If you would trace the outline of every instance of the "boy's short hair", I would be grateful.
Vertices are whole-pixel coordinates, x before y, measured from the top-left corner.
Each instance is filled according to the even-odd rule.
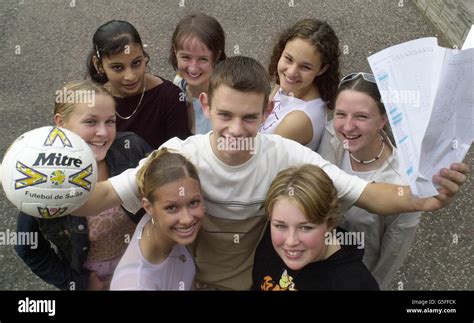
[[[211,76],[208,93],[208,99],[210,107],[212,102],[213,92],[221,85],[225,85],[237,91],[262,93],[264,96],[264,104],[261,111],[263,111],[267,106],[271,89],[269,77],[264,67],[259,62],[252,58],[243,56],[236,56],[227,58],[223,61],[218,63]]]

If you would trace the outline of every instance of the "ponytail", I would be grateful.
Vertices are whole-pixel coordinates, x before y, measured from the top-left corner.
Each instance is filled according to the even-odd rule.
[[[144,163],[137,173],[136,177],[140,196],[146,198],[151,202],[155,201],[154,193],[157,189],[171,182],[188,177],[195,179],[200,184],[200,180],[196,168],[191,162],[182,155],[165,147],[161,148],[161,149],[153,151]]]

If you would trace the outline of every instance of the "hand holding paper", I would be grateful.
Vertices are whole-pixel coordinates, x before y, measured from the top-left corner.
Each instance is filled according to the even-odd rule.
[[[440,186],[437,196],[425,198],[419,198],[414,200],[414,209],[427,212],[435,211],[449,204],[453,199],[455,195],[459,190],[461,185],[467,180],[467,175],[469,172],[469,166],[464,163],[455,163],[451,165],[450,169],[442,169],[439,174],[433,177],[434,182]]]
[[[373,55],[368,58],[381,94],[398,148],[399,156],[403,163],[413,194],[422,198],[439,194],[432,182],[433,177],[442,168],[463,160],[473,140],[473,111],[474,103],[473,96],[474,74],[474,49],[454,50],[439,47],[435,38],[424,38],[411,41],[391,47]]]

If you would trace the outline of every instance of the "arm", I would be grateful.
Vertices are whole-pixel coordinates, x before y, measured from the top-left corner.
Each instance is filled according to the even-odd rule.
[[[459,190],[461,185],[467,180],[467,175],[469,171],[469,165],[462,163],[456,163],[451,165],[450,169],[443,168],[438,175],[433,176],[434,183],[439,184],[438,195],[433,197],[425,198],[416,198],[412,196],[410,188],[407,186],[394,185],[381,183],[372,183],[368,184],[355,204],[359,207],[363,208],[372,213],[383,215],[420,211],[429,212],[435,211],[449,204]]]
[[[15,245],[14,249],[18,255],[31,270],[36,275],[44,281],[55,286],[60,289],[65,290],[70,289],[83,290],[87,288],[88,282],[89,272],[85,270],[79,273],[73,270],[68,264],[63,261],[53,249],[49,241],[45,239],[44,235],[40,230],[38,222],[35,218],[20,212],[18,217],[17,228],[18,233],[24,232],[37,234],[38,243],[36,247],[25,245]]]
[[[114,189],[110,181],[108,180],[106,181],[98,182],[95,187],[88,200],[85,204],[72,213],[76,216],[86,216],[91,215],[98,214],[102,212],[107,209],[121,205],[122,201],[119,196]]]
[[[310,120],[304,112],[300,111],[293,111],[288,113],[278,126],[274,134],[282,135],[281,136],[295,141],[303,145],[308,144],[311,140],[313,136],[312,124]]]
[[[134,213],[138,212],[142,207],[141,199],[138,190],[136,175],[141,166],[144,164],[148,157],[141,159],[138,166],[134,168],[130,168],[115,176],[111,177],[106,181],[100,182],[95,186],[94,190],[86,203],[74,212],[72,214],[79,216],[86,216],[99,213],[107,209],[121,205],[129,212]],[[176,137],[164,143],[164,147],[167,143],[170,148],[174,147],[173,144],[175,141],[178,146],[182,141]]]
[[[132,133],[120,133],[113,146],[111,146],[116,148],[109,150],[110,158],[115,160],[115,167],[110,168],[113,172],[108,180],[97,183],[89,198],[85,204],[72,213],[76,216],[85,216],[98,214],[107,209],[118,206],[122,204],[126,210],[132,213],[136,213],[141,207],[141,202],[138,196],[138,191],[135,178],[139,163],[145,161],[149,152],[153,151],[153,148],[140,137]],[[126,145],[130,148],[123,148],[127,140]]]

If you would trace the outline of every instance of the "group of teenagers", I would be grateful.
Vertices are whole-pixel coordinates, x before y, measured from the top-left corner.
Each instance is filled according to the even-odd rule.
[[[448,204],[466,179],[468,165],[459,162],[441,171],[433,180],[439,185],[439,196],[422,199],[412,197],[396,153],[396,148],[387,132],[387,117],[373,74],[354,73],[339,78],[339,43],[336,34],[326,22],[314,19],[301,20],[281,33],[274,47],[267,71],[257,60],[243,56],[227,57],[225,53],[225,33],[216,18],[203,14],[190,14],[179,22],[172,37],[169,60],[176,72],[174,83],[152,74],[149,68],[150,60],[137,30],[128,22],[115,20],[105,23],[96,30],[87,62],[88,80],[70,82],[61,87],[71,91],[95,91],[94,104],[55,102],[54,123],[81,136],[91,147],[98,164],[98,182],[87,203],[72,215],[51,219],[40,219],[19,213],[17,232],[39,232],[39,243],[36,249],[20,245],[15,246],[16,252],[38,277],[62,290],[386,290],[406,258],[420,220],[421,211],[434,211]],[[328,243],[328,235],[337,233],[343,236],[352,232],[363,233],[365,248],[336,239]],[[255,141],[252,149],[221,149],[220,140],[235,143],[243,138]],[[328,110],[333,110],[333,119],[328,122]]]

